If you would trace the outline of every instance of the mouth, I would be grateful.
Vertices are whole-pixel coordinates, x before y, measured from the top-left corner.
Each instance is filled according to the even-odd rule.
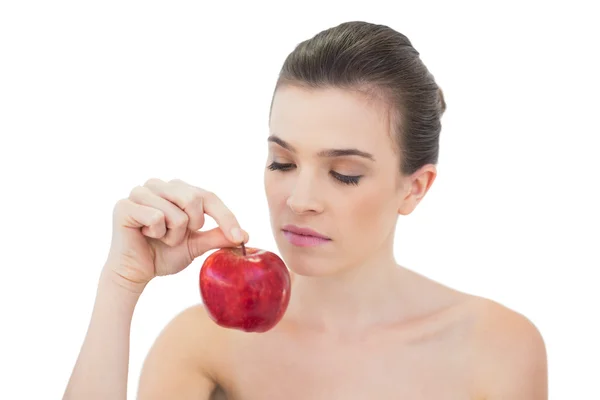
[[[297,227],[299,226],[291,225],[285,225],[282,229],[284,232],[288,232],[293,234],[318,238],[320,239],[331,240],[330,238],[316,231],[309,228]]]
[[[283,234],[290,243],[296,246],[303,247],[310,247],[315,246],[322,245],[331,241],[330,238],[311,229],[307,228],[303,228],[291,225],[287,225],[282,228]]]
[[[293,245],[300,247],[312,247],[322,245],[327,243],[332,240],[313,236],[298,234],[289,231],[283,230],[283,234],[288,241]]]

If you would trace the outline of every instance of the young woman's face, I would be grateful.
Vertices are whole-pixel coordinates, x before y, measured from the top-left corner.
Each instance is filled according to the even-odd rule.
[[[272,227],[277,245],[289,268],[300,275],[319,276],[330,275],[355,265],[375,260],[390,249],[398,213],[403,211],[403,203],[409,201],[413,178],[400,176],[398,155],[390,136],[390,124],[385,107],[375,101],[369,101],[361,94],[340,89],[308,89],[292,86],[278,88],[273,100],[270,123],[269,150],[264,179]],[[285,232],[288,225],[311,229],[330,239],[320,242]],[[318,244],[306,247],[312,241]]]

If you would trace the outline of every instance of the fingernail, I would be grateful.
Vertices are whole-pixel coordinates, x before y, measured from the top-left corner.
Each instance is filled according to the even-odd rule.
[[[235,227],[231,229],[231,234],[234,239],[234,241],[239,243],[243,242],[244,239],[243,234],[240,229],[241,228]]]

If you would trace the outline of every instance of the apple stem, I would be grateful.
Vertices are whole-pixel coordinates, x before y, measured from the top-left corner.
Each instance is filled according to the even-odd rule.
[[[243,256],[246,256],[246,251],[243,241],[241,244]]]

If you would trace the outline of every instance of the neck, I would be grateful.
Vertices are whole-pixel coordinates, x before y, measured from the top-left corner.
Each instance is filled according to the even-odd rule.
[[[326,332],[336,334],[348,334],[366,329],[374,325],[390,322],[394,319],[401,293],[399,289],[399,277],[401,270],[395,261],[391,250],[379,255],[359,265],[352,266],[335,275],[315,277],[297,275],[293,276],[293,285],[288,314],[303,326],[319,332]]]

